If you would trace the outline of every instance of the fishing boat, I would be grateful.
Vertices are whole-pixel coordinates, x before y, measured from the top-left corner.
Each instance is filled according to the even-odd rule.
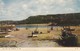
[[[36,28],[34,31],[32,31],[31,35],[27,36],[30,37],[37,37],[39,33],[37,29],[38,29],[38,24]]]

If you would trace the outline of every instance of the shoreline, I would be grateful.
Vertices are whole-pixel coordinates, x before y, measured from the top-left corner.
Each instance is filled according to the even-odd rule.
[[[50,24],[19,24],[21,25],[16,25],[19,26],[48,26]]]

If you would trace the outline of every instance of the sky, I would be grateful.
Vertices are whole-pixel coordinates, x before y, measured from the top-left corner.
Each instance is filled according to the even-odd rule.
[[[22,20],[28,18],[30,16],[42,15],[53,14],[57,14],[70,13],[80,13],[80,0],[0,0],[0,21],[3,20]]]

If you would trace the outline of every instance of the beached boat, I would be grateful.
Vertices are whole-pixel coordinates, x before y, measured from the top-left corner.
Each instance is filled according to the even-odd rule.
[[[37,31],[38,27],[38,24],[35,30],[34,30],[30,36],[27,37],[37,37],[39,33],[39,31]]]
[[[6,35],[5,38],[14,38],[14,36],[10,35]]]

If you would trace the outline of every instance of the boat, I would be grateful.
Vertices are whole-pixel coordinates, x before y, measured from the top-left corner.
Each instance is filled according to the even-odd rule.
[[[14,36],[10,35],[6,35],[5,38],[14,38]]]
[[[37,31],[38,27],[38,24],[36,28],[34,31],[32,31],[31,35],[27,36],[30,37],[37,37],[39,33],[39,31]]]

